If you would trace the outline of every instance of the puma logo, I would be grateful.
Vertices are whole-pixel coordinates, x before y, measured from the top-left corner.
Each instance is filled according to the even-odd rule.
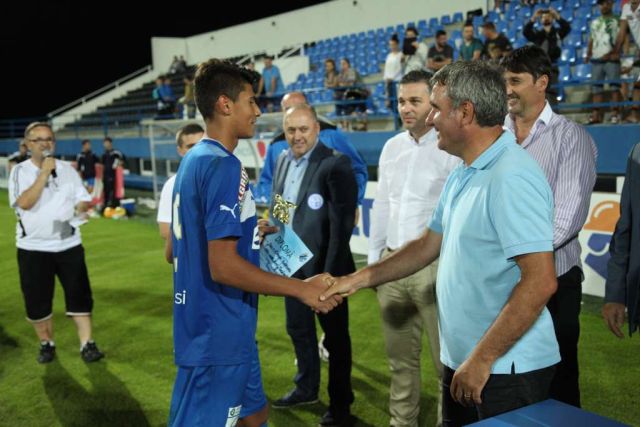
[[[231,208],[223,204],[221,204],[219,208],[221,212],[222,211],[227,211],[231,213],[235,220],[236,217],[235,210],[238,204],[237,203]]]

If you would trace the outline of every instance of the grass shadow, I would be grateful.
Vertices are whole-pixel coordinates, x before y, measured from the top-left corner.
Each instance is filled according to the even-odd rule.
[[[66,427],[85,426],[127,426],[146,427],[150,424],[139,402],[135,400],[122,381],[110,372],[106,363],[101,362],[88,365],[89,373],[89,378],[93,387],[91,391],[86,389],[72,377],[69,373],[58,361],[53,362],[47,365],[43,380],[44,389],[57,418],[61,425]]]

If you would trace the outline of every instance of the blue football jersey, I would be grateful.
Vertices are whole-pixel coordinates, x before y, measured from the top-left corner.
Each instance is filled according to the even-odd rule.
[[[255,202],[248,183],[248,177],[239,160],[218,142],[210,139],[203,139],[187,153],[180,165],[173,192],[172,229],[174,280],[174,340],[176,365],[187,366],[227,365],[250,362],[255,336],[257,313],[257,295],[212,280],[208,260],[208,241],[231,237],[237,238],[237,251],[240,256],[259,267],[259,246]]]

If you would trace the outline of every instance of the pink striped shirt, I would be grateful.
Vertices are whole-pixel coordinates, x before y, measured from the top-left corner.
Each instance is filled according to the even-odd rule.
[[[581,247],[577,237],[587,218],[592,191],[596,180],[596,166],[597,150],[592,138],[582,126],[553,111],[547,102],[545,107],[536,121],[529,134],[521,145],[538,163],[547,178],[554,195],[554,230],[555,266],[557,276],[561,276],[575,266],[582,267],[580,259]],[[515,134],[516,125],[514,119],[508,115],[504,126]]]

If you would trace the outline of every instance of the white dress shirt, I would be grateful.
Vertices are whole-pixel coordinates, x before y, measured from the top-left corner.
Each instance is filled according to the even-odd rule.
[[[437,145],[437,132],[433,128],[417,141],[406,131],[394,136],[385,143],[379,161],[378,184],[371,216],[368,263],[372,263],[378,260],[385,247],[395,250],[407,242],[416,238],[424,232],[439,199],[441,191],[450,172],[460,164],[461,160],[439,149]]]

